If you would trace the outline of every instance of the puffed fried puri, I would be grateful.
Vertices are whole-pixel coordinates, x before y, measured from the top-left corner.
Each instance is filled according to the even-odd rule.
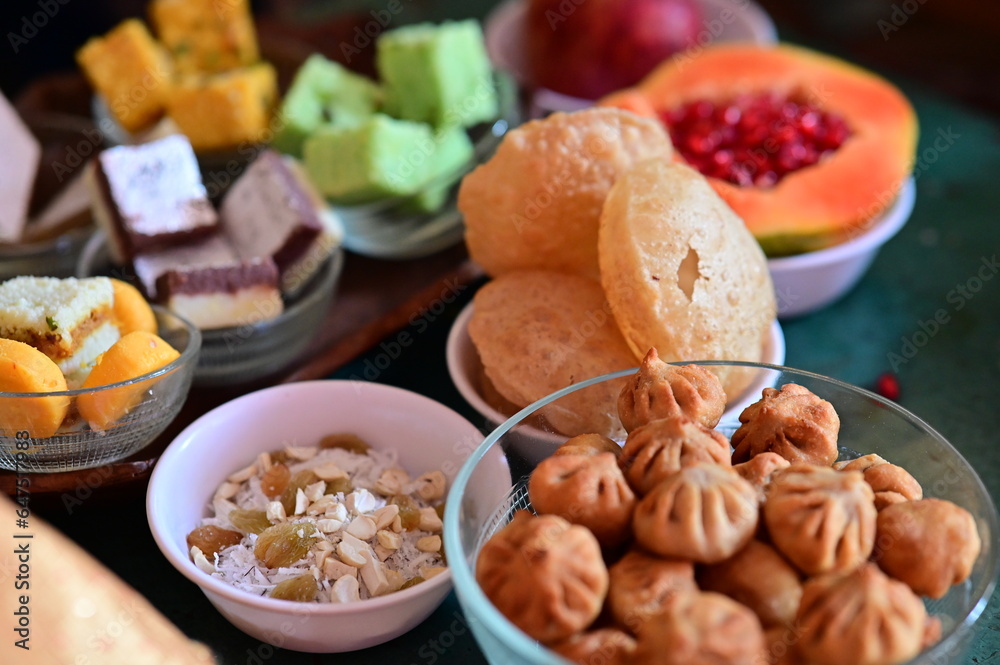
[[[633,529],[636,542],[645,549],[660,556],[682,558],[701,563],[714,563],[725,559],[741,549],[753,537],[758,521],[758,502],[756,489],[729,468],[713,464],[698,463],[681,469],[656,486],[638,502],[633,517]]]
[[[597,108],[571,113],[555,113],[543,119],[530,121],[507,133],[493,156],[462,179],[457,204],[464,217],[466,232],[465,238],[471,257],[494,277],[516,270],[549,269],[598,277],[598,226],[605,198],[617,178],[634,165],[646,160],[669,161],[673,152],[671,141],[661,123],[617,109]]]
[[[643,624],[639,631],[636,650],[632,662],[636,665],[718,665],[722,663],[729,665],[756,665],[764,648],[763,631],[755,614],[748,608],[721,594],[712,592],[690,591],[677,594],[661,611]]]
[[[660,360],[656,348],[650,348],[644,357],[638,370],[622,389],[618,401],[618,414],[626,431],[630,432],[654,420],[684,415],[708,428],[713,428],[719,421],[724,411],[727,399],[721,383],[716,375],[702,365],[671,365]]]
[[[604,548],[616,548],[630,537],[632,516],[636,502],[636,497],[618,466],[616,456],[610,452],[603,452],[593,455],[553,455],[541,461],[531,473],[528,484],[528,491],[531,504],[538,513],[558,515],[573,523],[588,528]]]
[[[933,498],[891,504],[878,513],[877,523],[875,559],[880,567],[893,577],[906,583],[915,593],[935,598],[942,597],[952,585],[963,582],[970,574],[982,547],[975,520],[971,513],[950,501]]]
[[[845,471],[861,471],[865,479],[874,491],[876,509],[880,510],[895,503],[921,499],[923,494],[919,482],[907,471],[901,467],[890,463],[877,454],[870,454],[855,459],[834,463],[834,469]]]
[[[602,209],[598,243],[602,285],[619,327],[638,358],[654,347],[664,361],[715,360],[759,361],[776,315],[775,295],[765,256],[741,219],[723,202],[700,173],[685,165],[664,160],[649,160],[635,166],[617,179]],[[717,366],[713,368],[728,395],[738,395],[753,378],[755,369]]]
[[[697,590],[694,573],[694,566],[690,561],[654,556],[637,549],[631,549],[609,568],[610,583],[607,601],[608,608],[615,624],[633,634],[637,634],[642,624],[653,615],[661,611],[664,605],[678,592]]]
[[[722,593],[745,605],[754,611],[765,628],[792,625],[802,594],[802,584],[800,575],[773,547],[758,540],[751,540],[745,547],[730,558],[716,564],[699,566],[697,573],[698,586],[704,590]]]
[[[528,511],[517,511],[511,522],[484,544],[477,559],[476,579],[485,594],[497,609],[529,636],[544,643],[554,643],[564,640],[588,627],[600,613],[608,588],[608,572],[597,540],[586,528],[571,524],[557,515],[536,516]]]
[[[573,383],[614,371],[634,367],[636,360],[617,327],[599,282],[585,277],[538,270],[508,273],[487,283],[476,293],[468,331],[482,362],[485,373],[500,394],[518,407],[523,407]],[[621,428],[617,414],[616,399],[627,378],[608,381],[572,393],[545,408],[541,413],[555,429],[569,436],[585,433],[618,434]]]
[[[730,466],[730,443],[721,433],[707,428],[681,414],[673,417],[657,419],[632,430],[626,440],[619,463],[631,487],[640,495],[646,494],[657,485],[684,467],[697,463],[717,464],[726,467]]]
[[[900,581],[891,579],[872,563],[867,563],[847,574],[829,574],[811,578],[805,584],[796,619],[800,637],[794,647],[804,661],[818,665],[842,665],[845,661],[862,665],[886,665],[905,662],[918,654],[924,642],[927,623],[927,614],[922,600]]]
[[[837,471],[829,467],[800,464],[795,464],[775,473],[768,488],[762,514],[773,545],[797,568],[808,575],[849,572],[867,560],[872,551],[875,539],[876,514],[873,492],[859,471]]]
[[[791,462],[829,466],[837,459],[838,453],[837,441],[840,427],[839,417],[832,405],[803,386],[796,384],[786,384],[779,389],[764,388],[761,399],[743,410],[739,418],[742,424],[730,438],[734,449],[733,464],[742,463],[763,452],[774,452]]]

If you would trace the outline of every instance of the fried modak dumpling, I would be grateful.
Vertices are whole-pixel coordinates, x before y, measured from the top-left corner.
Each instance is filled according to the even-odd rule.
[[[683,558],[702,563],[714,563],[729,557],[746,545],[753,536],[758,522],[758,502],[756,489],[729,468],[713,464],[698,463],[681,469],[655,487],[638,502],[633,517],[633,529],[636,542],[650,552],[666,557]]]
[[[717,376],[701,365],[671,365],[660,360],[656,349],[651,347],[644,357],[638,370],[622,389],[618,401],[618,413],[625,430],[629,432],[656,419],[673,417],[683,415],[710,429],[718,423],[724,411],[727,400],[726,394]]]
[[[867,563],[847,574],[832,574],[817,576],[806,581],[797,616],[799,640],[795,648],[804,660],[815,665],[843,665],[846,661],[856,665],[888,665],[905,662],[918,654],[924,641],[927,614],[922,600],[903,583],[888,577],[874,563]]]
[[[717,464],[726,467],[730,466],[730,442],[720,433],[706,427],[681,414],[672,417],[657,419],[632,430],[626,440],[619,463],[631,487],[640,495],[646,494],[661,482],[684,467],[697,463]]]
[[[528,491],[532,506],[540,514],[554,514],[587,528],[592,532],[604,548],[615,548],[630,537],[632,516],[637,499],[618,466],[616,456],[608,451],[593,455],[553,455],[541,461],[531,473],[528,484]]]
[[[745,408],[738,418],[742,424],[730,438],[734,449],[733,464],[742,463],[763,452],[774,452],[791,462],[829,466],[837,459],[838,453],[837,441],[840,427],[840,420],[832,404],[816,395],[806,388],[797,384],[786,384],[779,389],[765,388],[759,401]]]
[[[615,624],[636,635],[640,626],[652,615],[657,613],[676,593],[697,590],[694,574],[694,565],[689,561],[655,556],[633,548],[608,568],[610,584],[607,600],[608,609]]]
[[[904,468],[888,462],[877,454],[870,454],[855,459],[834,463],[834,469],[848,471],[861,471],[865,479],[874,491],[876,509],[881,510],[889,505],[901,502],[922,499],[922,488],[917,480]]]
[[[796,626],[787,624],[779,626],[773,626],[764,630],[764,650],[759,665],[803,665],[799,660],[793,648],[798,641],[798,634]]]
[[[632,636],[621,630],[613,628],[600,628],[575,635],[563,641],[551,645],[551,649],[565,658],[580,665],[627,665],[631,663],[631,659],[636,647],[636,641]]]
[[[574,383],[610,372],[635,367],[636,358],[620,334],[599,282],[585,277],[538,270],[509,273],[487,283],[476,293],[468,331],[482,362],[485,374],[504,398],[521,408]],[[572,393],[545,408],[541,413],[555,429],[569,436],[583,433],[618,434],[621,428],[617,414],[617,397],[627,378],[608,381]]]
[[[733,470],[759,490],[759,494],[762,501],[765,495],[764,489],[770,483],[774,473],[779,470],[789,467],[791,463],[776,453],[766,452],[754,456],[750,460],[732,466]]]
[[[790,624],[794,620],[802,592],[802,582],[799,574],[774,548],[758,540],[751,540],[744,548],[731,557],[719,563],[699,567],[697,573],[698,586],[704,590],[722,593],[752,609],[758,617],[765,628]]]
[[[742,220],[719,197],[700,173],[686,165],[665,160],[646,160],[621,175],[610,190],[602,210],[598,240],[601,281],[618,325],[637,358],[656,347],[659,357],[668,362],[697,359],[759,361],[776,316],[775,294],[765,256]],[[738,395],[753,378],[756,370],[730,366],[713,368],[728,395]]]
[[[873,492],[859,471],[844,472],[813,465],[794,464],[787,468],[775,473],[768,488],[762,514],[773,545],[798,569],[809,575],[831,572],[845,573],[857,567],[869,557],[874,546],[876,513]]]
[[[669,161],[673,152],[671,142],[661,123],[619,109],[593,108],[571,113],[554,113],[543,119],[526,122],[506,134],[492,157],[463,178],[456,203],[465,220],[465,239],[471,256],[491,277],[518,270],[543,268],[598,277],[598,226],[605,197],[620,174],[635,164],[649,159]]]
[[[639,630],[636,649],[632,662],[638,665],[757,665],[764,647],[763,631],[757,617],[750,609],[723,595],[712,592],[692,591],[677,594],[664,606],[663,610],[646,621]]]
[[[528,635],[544,643],[553,643],[565,639],[589,626],[599,614],[608,589],[608,572],[603,560],[599,543],[590,531],[554,515],[535,516],[528,511],[517,511],[511,522],[483,545],[477,558],[476,579],[485,594],[501,613]]]
[[[551,454],[556,455],[594,455],[604,452],[611,452],[617,459],[622,453],[622,447],[614,440],[604,435],[595,433],[587,433],[574,436],[567,440]]]
[[[906,583],[917,594],[940,598],[955,584],[961,583],[970,575],[982,545],[974,517],[966,510],[950,501],[933,498],[891,504],[878,513],[877,523],[875,559],[883,570],[893,577]]]

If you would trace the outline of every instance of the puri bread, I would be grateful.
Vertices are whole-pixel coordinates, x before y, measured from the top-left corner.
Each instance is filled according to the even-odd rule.
[[[40,351],[23,342],[0,337],[0,392],[21,393],[39,393],[63,391],[67,390],[66,380],[56,363]],[[32,398],[20,397],[0,397],[0,433],[13,437],[17,432],[26,431],[33,438],[46,438],[52,436],[58,429],[66,416],[70,401],[69,396],[41,396]]]
[[[598,276],[597,235],[602,206],[610,188],[619,175],[645,159],[670,160],[673,150],[667,133],[658,122],[617,109],[596,108],[570,113],[558,113],[526,123],[506,134],[494,156],[462,179],[457,204],[465,219],[467,244],[471,257],[494,277],[514,270],[542,268]]]
[[[469,334],[479,354],[486,375],[502,396],[520,408],[574,383],[614,371],[634,367],[637,361],[619,331],[599,283],[586,277],[549,271],[523,270],[505,274],[484,285],[476,294],[469,324]],[[542,413],[563,434],[597,433],[611,435],[619,425],[615,411],[618,393],[626,379],[611,381],[571,394]]]
[[[92,388],[129,380],[156,371],[179,357],[180,353],[158,336],[142,331],[135,331],[124,336],[100,357],[84,383],[83,388]],[[130,385],[82,394],[77,399],[77,406],[80,413],[90,424],[93,429],[104,430],[125,416],[140,400],[156,379],[151,379]]]
[[[654,347],[664,361],[727,360],[760,361],[765,336],[776,315],[775,296],[765,256],[741,220],[717,195],[702,176],[688,166],[649,159],[621,175],[610,190],[602,212],[598,240],[601,282],[621,331],[637,357]],[[749,380],[747,376],[717,368],[727,394],[734,395]]]

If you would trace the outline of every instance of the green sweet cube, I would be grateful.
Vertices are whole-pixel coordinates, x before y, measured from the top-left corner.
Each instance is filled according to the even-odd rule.
[[[325,125],[316,130],[303,144],[304,164],[311,179],[321,193],[335,203],[358,204],[389,197],[414,195],[429,178],[425,164],[427,156],[434,153],[433,132],[429,125],[395,119],[377,112],[356,125]]]
[[[435,135],[435,149],[426,165],[428,176],[427,184],[409,203],[410,208],[419,212],[431,213],[440,209],[447,199],[450,191],[457,181],[460,174],[474,154],[474,147],[465,130],[459,126],[442,130]]]
[[[281,126],[274,139],[274,147],[285,153],[301,157],[302,145],[306,138],[321,126],[328,124],[343,126],[359,123],[376,111],[381,101],[382,93],[380,86],[368,78],[352,72],[338,63],[330,60],[319,54],[312,54],[302,65],[297,72],[280,108],[279,116]]]
[[[387,31],[377,41],[376,66],[385,88],[385,111],[398,118],[429,123],[436,127],[449,126],[468,127],[496,116],[498,111],[497,96],[480,26],[476,20],[445,21],[440,24],[423,23]]]

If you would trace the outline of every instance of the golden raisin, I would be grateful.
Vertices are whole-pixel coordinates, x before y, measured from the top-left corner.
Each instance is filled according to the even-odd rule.
[[[356,435],[351,433],[335,433],[326,436],[321,439],[319,443],[320,448],[341,448],[353,453],[362,454],[367,454],[371,447],[362,439]]]
[[[304,489],[309,485],[320,480],[312,470],[307,469],[296,472],[289,481],[280,499],[287,515],[292,515],[295,509],[297,489]]]
[[[394,495],[389,500],[389,504],[394,504],[399,506],[399,516],[403,529],[408,530],[413,530],[418,528],[420,523],[420,508],[414,499],[407,495]]]
[[[261,487],[262,491],[268,498],[273,500],[282,495],[288,485],[291,475],[289,468],[284,463],[278,463],[271,466],[261,477]]]
[[[319,539],[318,535],[314,526],[309,524],[281,523],[267,528],[258,536],[254,551],[256,557],[268,568],[275,568],[289,566],[307,555],[310,549]]]
[[[326,482],[325,494],[336,494],[342,491],[345,495],[351,492],[354,488],[351,480],[347,477],[341,477]]]
[[[406,589],[425,581],[423,577],[418,575],[405,581],[400,587],[400,590]]]
[[[290,457],[286,450],[276,450],[271,452],[270,450],[269,455],[273,464],[285,464],[289,461]]]
[[[316,580],[312,574],[307,573],[284,581],[277,584],[270,594],[270,597],[287,600],[304,602],[313,600],[318,590],[318,585]]]
[[[445,503],[443,502],[433,507],[435,511],[439,518],[443,520],[444,518],[445,507]]]
[[[243,534],[211,525],[197,527],[187,535],[187,542],[188,548],[197,547],[208,557],[212,557],[222,550],[230,546],[238,544],[243,539]]]
[[[229,515],[230,522],[237,528],[244,532],[258,534],[271,526],[271,524],[264,511],[237,508],[231,511]]]

